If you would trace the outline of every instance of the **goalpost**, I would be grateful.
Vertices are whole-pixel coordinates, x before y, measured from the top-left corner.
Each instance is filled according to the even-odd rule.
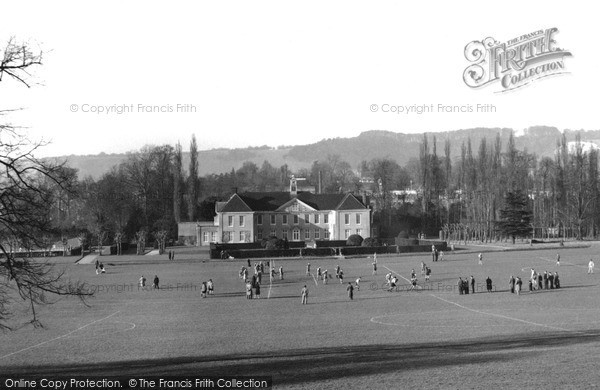
[[[270,298],[272,285],[273,271],[275,268],[275,264],[273,259],[271,259],[269,263],[270,264],[269,271],[270,279],[268,295],[268,299]]]

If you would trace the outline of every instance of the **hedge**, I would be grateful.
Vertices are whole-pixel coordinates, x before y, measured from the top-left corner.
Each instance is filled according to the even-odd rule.
[[[224,250],[247,249],[261,249],[261,242],[253,242],[251,243],[210,243],[210,249],[219,251]]]
[[[429,251],[431,251],[431,246],[434,245],[437,250],[440,251],[446,251],[448,247],[446,241],[432,240],[427,240],[421,239],[423,240],[419,240],[419,246],[429,246]]]
[[[399,247],[395,246],[378,246],[376,247],[346,247],[340,249],[342,255],[363,255],[376,253],[380,254],[389,253],[397,253]]]
[[[410,246],[398,246],[398,253],[404,253],[431,252],[431,245],[414,245]],[[436,245],[436,249],[441,250],[445,250],[445,245],[442,249],[442,245]]]
[[[322,240],[320,241],[315,241],[315,244],[317,248],[322,248],[341,247],[345,247],[346,245],[346,240]]]
[[[415,239],[403,238],[396,238],[395,241],[395,245],[400,246],[414,246],[419,245],[419,240]]]

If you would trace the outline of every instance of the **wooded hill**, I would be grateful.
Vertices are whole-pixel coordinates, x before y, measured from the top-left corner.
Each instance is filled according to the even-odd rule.
[[[252,147],[241,149],[216,149],[199,151],[199,172],[201,176],[212,173],[223,173],[240,168],[245,161],[250,161],[260,166],[265,160],[277,167],[286,164],[293,171],[310,167],[313,161],[325,159],[329,154],[338,154],[355,169],[362,160],[369,161],[376,158],[390,157],[403,166],[412,158],[419,158],[419,146],[423,138],[423,134],[409,134],[380,130],[366,131],[355,137],[324,139],[316,143],[304,145],[273,147],[268,146]],[[553,157],[556,149],[556,145],[561,133],[556,127],[535,126],[515,134],[515,142],[518,149],[534,153],[539,157]],[[428,133],[430,137],[435,135],[441,155],[444,140],[449,139],[451,146],[451,155],[453,160],[460,157],[461,144],[470,138],[473,146],[478,145],[482,138],[495,139],[497,133],[501,135],[502,144],[506,144],[512,128],[473,128],[434,133]],[[97,155],[88,155],[80,156],[74,155],[57,157],[68,161],[68,165],[79,170],[79,178],[90,176],[97,179],[116,165],[125,160],[128,154],[108,154],[102,153]],[[574,141],[576,134],[580,133],[582,141],[600,145],[600,130],[566,130],[567,141]],[[189,153],[183,152],[183,166],[187,168],[189,161]],[[199,148],[202,148],[202,134],[198,134]],[[188,145],[182,145],[185,151]]]

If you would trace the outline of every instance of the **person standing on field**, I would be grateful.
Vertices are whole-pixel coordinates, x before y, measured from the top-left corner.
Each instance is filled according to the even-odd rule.
[[[522,285],[522,281],[520,277],[517,277],[516,282],[515,291],[517,295],[520,295],[520,293]]]
[[[260,284],[256,284],[255,289],[255,297],[256,299],[260,299]]]
[[[349,300],[353,300],[353,294],[354,288],[351,283],[352,282],[348,282],[347,291],[348,293],[348,297],[351,299]]]
[[[301,291],[301,300],[303,305],[306,304],[307,304],[308,290],[307,286],[305,284]]]
[[[247,281],[246,284],[246,298],[248,299],[252,299],[252,285],[250,281]]]
[[[595,273],[594,272],[594,267],[595,265],[592,259],[590,259],[588,266],[588,272],[586,273],[591,274]]]

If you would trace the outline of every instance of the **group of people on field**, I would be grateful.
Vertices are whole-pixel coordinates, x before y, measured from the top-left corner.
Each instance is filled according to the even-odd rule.
[[[138,287],[141,289],[146,289],[146,283],[147,279],[142,274],[138,281]],[[157,275],[154,276],[152,287],[154,289],[160,289],[159,284],[159,279]]]
[[[439,261],[443,261],[444,252],[442,251],[438,251],[438,249],[434,246],[436,245],[432,245],[432,261],[435,262]]]
[[[560,281],[559,276],[557,272],[552,273],[547,271],[542,272],[538,272],[533,268],[531,268],[531,275],[528,282],[528,288],[530,292],[537,290],[550,289],[556,289],[560,288]],[[520,277],[515,278],[511,275],[509,279],[509,286],[511,293],[521,294],[522,289],[522,281]]]
[[[100,261],[97,259],[95,261],[95,266],[96,274],[102,274],[106,273],[105,267],[104,266],[102,262],[98,262]]]
[[[244,264],[240,270],[238,277],[244,281],[245,285],[247,299],[260,299],[262,278],[266,268],[272,280],[278,275],[280,280],[284,280],[284,271],[281,265],[277,271],[270,260],[257,262],[252,265],[250,259],[247,259],[247,268]],[[250,279],[249,276],[248,268],[253,268],[253,274]]]
[[[324,285],[328,284],[329,279],[333,278],[327,269],[322,270],[320,266],[317,267],[315,277],[311,272],[311,264],[307,262],[306,269],[306,276],[314,276],[315,282],[320,279]],[[355,290],[359,292],[360,288],[361,275],[353,283],[349,281],[346,287],[347,294],[350,300],[353,300]],[[335,268],[335,278],[338,279],[340,284],[344,284],[344,271],[338,264]],[[301,290],[301,300],[302,304],[308,304],[308,295],[309,293],[308,288],[305,284]],[[374,257],[373,270],[374,274],[376,274],[376,256]]]
[[[469,285],[473,295],[476,291],[476,284],[474,276],[471,274],[469,278],[465,277],[466,278],[459,277],[457,284],[459,295],[464,295],[469,294]],[[489,275],[486,279],[486,288],[487,292],[492,292],[492,281]]]

